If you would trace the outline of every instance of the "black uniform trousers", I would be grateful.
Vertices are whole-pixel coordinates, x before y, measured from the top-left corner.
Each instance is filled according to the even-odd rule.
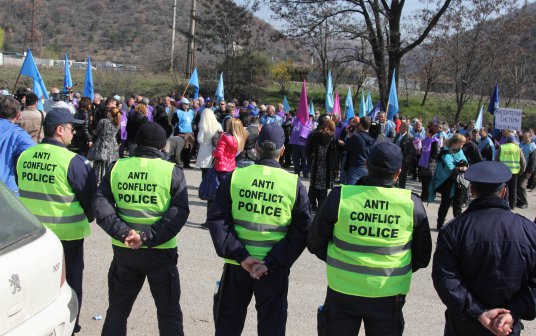
[[[446,320],[444,332],[444,336],[493,336],[493,334],[479,323],[478,320],[463,320],[448,310],[445,310],[445,316]],[[523,324],[520,321],[513,326],[511,336],[519,336],[523,328]]]
[[[506,183],[507,187],[507,198],[510,208],[510,209],[514,210],[516,206],[517,194],[517,184],[518,174],[512,174],[512,176],[510,180]]]
[[[527,180],[527,179],[524,173],[520,173],[517,177],[517,195],[516,206],[521,206],[528,205],[527,196],[526,185],[524,185]]]
[[[218,317],[216,324],[215,336],[228,336],[241,335],[247,314],[247,309],[253,295],[255,296],[258,323],[257,328],[257,336],[280,336],[285,335],[288,303],[287,301],[289,269],[279,268],[257,280],[253,279],[248,272],[238,265],[228,264],[218,295],[222,295],[219,308],[215,299],[214,310]]]
[[[79,318],[83,295],[83,278],[84,262],[83,251],[84,239],[77,240],[73,240],[69,241],[61,240],[64,252],[66,272],[66,281],[76,294],[78,299],[78,313],[76,318],[75,327],[73,332],[78,333],[81,329],[79,322]]]
[[[183,318],[179,302],[180,296],[180,285],[177,264],[178,257],[176,248],[164,249],[145,248],[134,250],[113,245],[114,255],[108,274],[109,298],[109,306],[101,335],[118,336],[126,335],[127,320],[139,292],[143,286],[146,277],[147,277],[152,295],[156,304],[159,334],[163,336],[170,335],[183,335]]]
[[[370,298],[348,295],[337,292],[328,287],[327,292],[326,299],[323,307],[319,308],[318,315],[318,336],[358,336],[362,321],[364,324],[366,336],[399,336],[403,334],[404,326],[405,322],[403,316],[402,309],[405,303],[405,295],[401,295],[378,298]]]

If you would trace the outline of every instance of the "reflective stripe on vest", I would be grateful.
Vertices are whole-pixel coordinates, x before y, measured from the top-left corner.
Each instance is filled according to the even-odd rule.
[[[133,229],[139,232],[161,219],[163,215],[168,209],[171,202],[172,196],[170,192],[171,187],[174,164],[158,158],[153,159],[137,157],[131,157],[118,160],[112,169],[110,179],[111,187],[119,217],[128,225]],[[173,248],[177,247],[177,242],[176,238],[172,238],[167,242],[154,248]],[[126,247],[124,243],[112,238],[112,244],[122,247]]]
[[[90,226],[83,209],[68,181],[67,175],[70,162],[77,155],[63,147],[50,144],[39,144],[28,149],[21,154],[17,163],[18,182],[20,199],[26,206],[43,224],[57,235],[60,240],[76,240],[90,236]]]
[[[513,143],[509,143],[501,145],[500,150],[500,155],[499,159],[501,163],[505,164],[511,170],[512,174],[518,174],[520,171],[520,156],[521,150],[519,146]]]
[[[233,172],[231,183],[232,215],[234,222],[234,228],[240,240],[250,255],[258,259],[263,260],[271,249],[282,239],[286,236],[291,219],[297,191],[297,176],[281,169],[260,165],[252,165],[244,168],[238,168]],[[226,263],[239,264],[233,260],[226,259]]]
[[[412,272],[411,261],[411,246],[413,227],[413,203],[410,190],[367,186],[349,186],[343,185],[341,189],[341,197],[338,214],[338,221],[334,224],[333,238],[328,245],[328,253],[326,261],[329,287],[335,291],[349,295],[368,297],[384,297],[408,293],[410,285]]]

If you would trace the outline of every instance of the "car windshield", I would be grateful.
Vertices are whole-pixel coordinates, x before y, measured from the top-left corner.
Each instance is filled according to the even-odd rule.
[[[33,216],[15,196],[6,188],[4,184],[0,183],[0,255],[16,243],[21,242],[27,238],[35,236],[36,237],[45,231],[44,227],[35,216]]]

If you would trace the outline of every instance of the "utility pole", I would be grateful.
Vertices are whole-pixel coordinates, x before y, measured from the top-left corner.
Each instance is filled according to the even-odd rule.
[[[196,7],[196,0],[192,0],[192,6],[190,22],[190,29],[188,37],[187,55],[186,64],[186,77],[190,77],[194,66],[194,59],[195,37],[195,29]]]
[[[176,14],[177,0],[174,0],[173,9],[172,31],[171,51],[170,67],[170,71],[173,72],[174,68],[174,57],[175,41],[176,21]]]

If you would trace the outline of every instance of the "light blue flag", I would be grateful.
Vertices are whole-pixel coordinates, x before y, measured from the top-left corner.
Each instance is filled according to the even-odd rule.
[[[196,99],[198,98],[199,92],[199,82],[197,70],[197,66],[192,73],[188,84],[193,86],[195,88],[193,98]]]
[[[313,101],[314,100],[310,99],[309,104],[309,109],[308,107],[309,113],[309,115],[314,116],[315,114],[314,108]]]
[[[37,106],[39,110],[43,110],[43,106],[42,99],[48,99],[47,91],[43,80],[39,72],[30,49],[28,49],[26,57],[20,71],[20,74],[27,76],[33,79],[33,90],[39,99],[38,100],[38,104]]]
[[[483,105],[481,105],[481,107],[475,123],[474,129],[476,129],[480,130],[482,128],[483,120]]]
[[[69,63],[68,59],[68,55],[66,52],[65,57],[64,84],[64,89],[73,87],[72,79],[70,71]]]
[[[366,103],[366,112],[367,114],[371,112],[374,108],[374,106],[372,102],[370,90],[369,89]]]
[[[224,96],[224,90],[223,75],[223,71],[220,75],[220,76],[217,88],[215,94],[216,100],[219,104],[220,101],[225,99]]]
[[[326,97],[325,101],[326,111],[330,114],[333,110],[334,104],[333,91],[333,87],[332,80],[331,71],[329,71],[328,74],[326,89]]]
[[[285,113],[287,113],[292,110],[291,109],[291,108],[287,99],[285,95],[284,97],[283,102],[283,111],[284,109]]]
[[[399,112],[399,108],[398,101],[396,83],[395,78],[395,74],[396,70],[394,70],[393,73],[390,89],[388,104],[388,109],[387,118],[388,120],[392,120],[394,115],[398,113]]]
[[[346,100],[345,103],[346,111],[345,109],[346,119],[348,121],[355,117],[354,109],[353,104],[351,88],[349,86],[348,89]]]
[[[367,115],[368,111],[367,110],[366,102],[364,96],[364,91],[363,89],[361,96],[360,108],[359,113],[359,117],[361,118]]]
[[[83,96],[84,97],[89,97],[93,102],[94,96],[94,89],[92,75],[92,70],[90,57],[88,56],[87,66],[84,85]]]

